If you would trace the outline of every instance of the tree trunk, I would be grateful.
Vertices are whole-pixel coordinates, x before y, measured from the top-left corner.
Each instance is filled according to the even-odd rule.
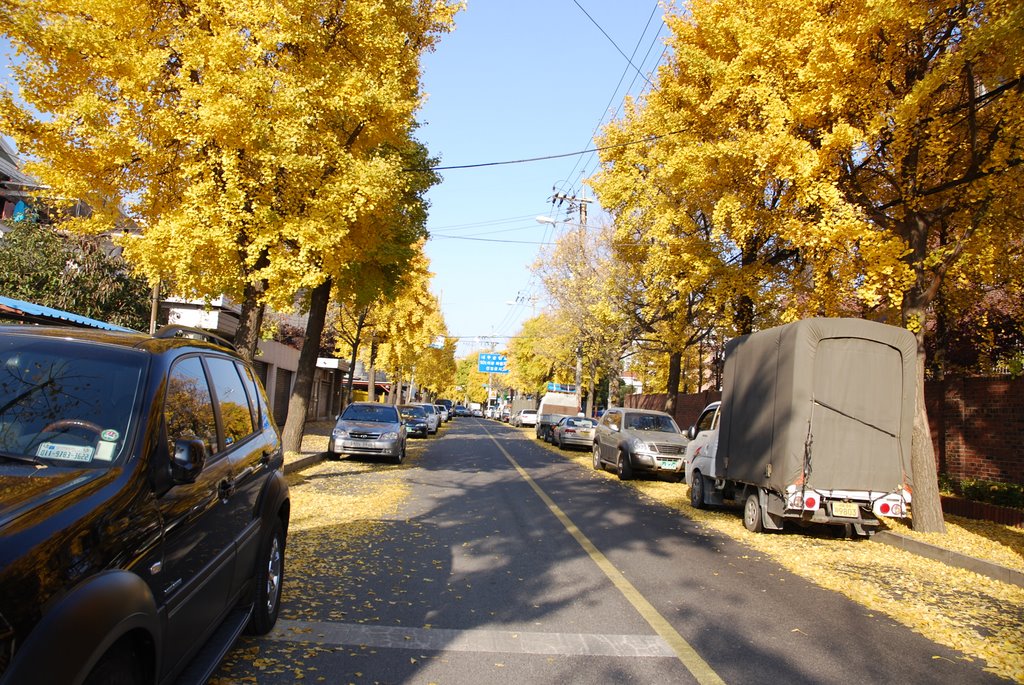
[[[588,393],[585,414],[586,416],[590,417],[594,416],[595,397],[597,393],[597,387],[596,368],[592,363],[589,370],[590,380],[590,390]]]
[[[250,362],[256,357],[265,307],[258,299],[263,289],[250,284],[245,286],[239,324],[234,337],[234,341],[239,353],[245,360]]]
[[[912,503],[913,529],[920,532],[939,533],[946,532],[938,487],[936,461],[925,401],[925,370],[926,354],[924,346],[924,330],[925,314],[923,309],[911,307],[906,310],[906,316],[917,321],[921,327],[915,331],[918,347],[916,365],[916,386],[917,407],[912,434],[911,463],[913,483]]]
[[[371,403],[376,401],[376,370],[375,366],[377,346],[375,338],[374,330],[371,329],[369,364],[368,371],[368,399]]]
[[[288,414],[282,434],[283,448],[285,452],[300,452],[308,404],[313,384],[314,377],[333,281],[329,278],[312,291],[305,338],[301,350],[295,384],[289,402]]]
[[[346,406],[352,402],[353,394],[354,375],[356,367],[358,351],[360,343],[362,329],[368,312],[368,308],[364,308],[359,317],[355,334],[353,340],[352,350],[350,362],[350,371],[346,388],[344,405]]]
[[[264,279],[254,283],[247,280],[244,287],[242,304],[239,325],[234,338],[235,344],[241,356],[250,362],[256,357],[265,308],[265,304],[261,301],[267,287],[267,283]],[[267,266],[269,262],[268,250],[263,250],[253,268],[254,272]]]
[[[679,388],[682,353],[676,350],[670,354],[669,363],[668,379],[666,390],[667,394],[664,406],[664,411],[673,417]]]

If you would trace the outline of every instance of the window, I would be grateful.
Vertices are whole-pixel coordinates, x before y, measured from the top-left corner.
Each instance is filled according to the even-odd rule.
[[[244,439],[253,433],[255,429],[252,412],[244,385],[233,360],[225,358],[211,356],[206,359],[212,383],[216,394],[223,426],[225,445],[229,446]]]
[[[187,357],[176,363],[172,369],[169,377],[164,412],[170,453],[174,454],[174,441],[181,439],[190,440],[197,439],[202,441],[210,455],[216,454],[220,449],[217,434],[212,401],[210,391],[201,361],[199,357]]]
[[[266,395],[262,385],[258,382],[253,370],[242,364],[237,364],[240,370],[249,393],[250,401],[253,411],[255,424],[259,430],[269,430],[271,426],[269,413],[267,407]]]
[[[381,404],[351,404],[345,410],[341,418],[345,420],[356,421],[381,422],[399,422],[397,411],[394,406]],[[428,405],[421,405],[424,409],[424,411],[429,412]]]
[[[712,430],[717,426],[718,408],[716,408],[705,412],[699,419],[697,425],[697,431],[700,432]]]
[[[0,343],[0,451],[7,455],[84,467],[105,467],[121,456],[135,422],[134,411],[145,358],[139,353],[53,339],[43,340],[20,336],[10,336]]]

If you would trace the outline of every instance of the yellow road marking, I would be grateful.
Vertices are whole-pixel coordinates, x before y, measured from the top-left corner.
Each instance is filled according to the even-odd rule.
[[[488,435],[505,457],[594,562],[658,635],[668,644],[682,664],[687,668],[697,681],[703,685],[724,685],[724,682],[659,612],[646,599],[578,528],[572,521],[540,487],[489,431]]]

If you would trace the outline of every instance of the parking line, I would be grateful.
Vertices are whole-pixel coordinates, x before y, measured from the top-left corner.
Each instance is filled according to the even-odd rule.
[[[614,567],[610,562],[530,476],[488,430],[488,435],[506,458],[540,498],[573,538],[578,542],[587,554],[658,635],[666,642],[680,661],[701,685],[724,685],[724,682],[672,626],[623,574]]]

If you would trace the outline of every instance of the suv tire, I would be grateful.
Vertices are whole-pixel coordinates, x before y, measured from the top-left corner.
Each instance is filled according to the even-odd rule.
[[[257,635],[263,635],[269,632],[274,626],[281,605],[282,582],[284,575],[284,563],[285,541],[281,521],[276,520],[265,542],[261,553],[257,560],[257,567],[255,575],[255,595],[253,613],[247,632]]]
[[[628,453],[623,450],[619,452],[618,458],[616,464],[616,468],[617,474],[620,480],[630,480],[633,476],[633,472]]]

